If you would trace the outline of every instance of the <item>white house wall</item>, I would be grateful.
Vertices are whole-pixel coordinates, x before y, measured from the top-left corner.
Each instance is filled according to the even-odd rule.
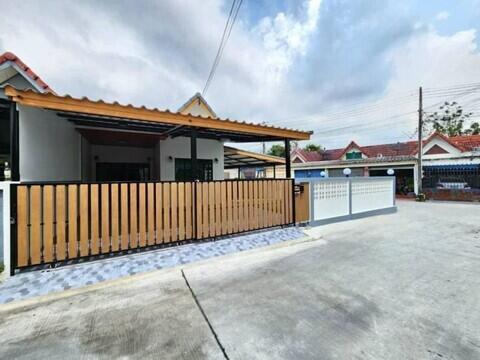
[[[190,158],[190,138],[186,137],[178,137],[176,138],[170,138],[160,141],[160,173],[162,181],[175,181],[175,158]],[[213,160],[213,179],[216,180],[224,180],[224,146],[222,141],[206,139],[197,139],[197,158],[202,159]],[[169,160],[170,155],[174,160]],[[214,159],[219,159],[215,163]]]
[[[19,162],[20,176],[20,181],[79,181],[81,176],[80,163],[80,135],[71,123],[64,119],[57,116],[54,112],[35,108],[27,107],[19,105],[19,150],[20,158]]]

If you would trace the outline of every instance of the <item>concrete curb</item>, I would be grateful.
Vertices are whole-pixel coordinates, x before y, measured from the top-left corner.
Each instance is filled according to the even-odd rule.
[[[275,244],[225,255],[202,260],[169,268],[159,269],[128,276],[121,277],[116,279],[107,280],[91,285],[87,285],[77,288],[65,290],[37,296],[23,300],[19,300],[4,304],[0,304],[0,313],[2,313],[21,308],[28,307],[48,302],[70,297],[117,285],[125,284],[138,280],[147,279],[151,277],[162,276],[177,272],[181,278],[181,270],[187,270],[207,263],[216,260],[226,260],[250,255],[253,253],[259,253],[282,248],[298,245],[303,243],[321,240],[321,237],[313,238],[307,235],[306,236],[295,239],[285,241]],[[301,231],[305,234],[305,231]]]

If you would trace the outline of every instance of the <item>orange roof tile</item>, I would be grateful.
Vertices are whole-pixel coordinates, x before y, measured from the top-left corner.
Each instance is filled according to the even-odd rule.
[[[10,52],[4,52],[0,57],[0,65],[8,61],[15,63],[23,72],[27,76],[32,80],[42,89],[47,92],[55,93],[37,74],[18,57],[14,53]]]

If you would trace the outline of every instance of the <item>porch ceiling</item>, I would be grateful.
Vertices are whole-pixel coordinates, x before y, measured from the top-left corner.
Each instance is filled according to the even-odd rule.
[[[237,142],[277,141],[285,139],[294,140],[309,140],[312,132],[296,130],[216,118],[196,116],[188,114],[173,113],[168,110],[150,109],[115,103],[106,103],[102,100],[94,101],[87,98],[77,99],[68,96],[60,96],[49,93],[42,94],[29,90],[19,90],[7,85],[4,93],[14,101],[23,105],[42,108],[57,111],[60,116],[65,117],[78,124],[87,123],[91,126],[100,126],[110,128],[137,127],[166,136],[188,136],[191,127],[197,128],[199,138],[223,139],[228,141]]]
[[[101,145],[125,146],[151,148],[155,146],[161,138],[161,136],[154,134],[123,131],[115,131],[103,129],[99,130],[95,129],[77,128],[77,131],[81,133],[91,144]]]

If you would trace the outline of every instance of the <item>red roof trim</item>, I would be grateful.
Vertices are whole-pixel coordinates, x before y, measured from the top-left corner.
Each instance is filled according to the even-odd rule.
[[[55,94],[55,92],[29,67],[17,56],[10,52],[4,52],[0,57],[0,65],[8,61],[15,63],[23,72],[23,73],[39,86],[43,91],[48,92]]]

